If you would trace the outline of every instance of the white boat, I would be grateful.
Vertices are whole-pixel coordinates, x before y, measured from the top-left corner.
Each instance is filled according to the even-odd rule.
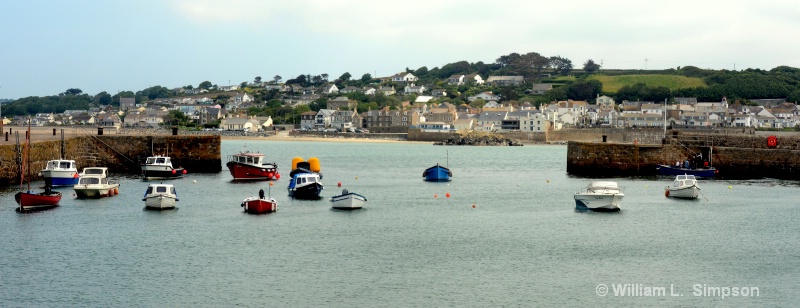
[[[176,202],[179,201],[176,190],[173,185],[160,183],[161,184],[150,184],[148,187],[142,200],[145,202],[145,208],[157,210],[174,209],[176,206]]]
[[[105,167],[88,167],[83,169],[78,182],[73,188],[78,198],[95,198],[111,196],[118,194],[119,190],[119,185],[116,181],[112,181],[107,178],[108,174],[108,169]]]
[[[53,187],[57,187],[72,186],[78,183],[79,174],[74,160],[58,159],[48,161],[44,169],[40,172],[46,184]]]
[[[695,199],[699,197],[700,189],[697,185],[697,180],[695,176],[686,174],[684,175],[678,175],[673,182],[671,186],[665,187],[665,196],[668,197],[676,198]]]
[[[173,179],[181,177],[186,174],[186,170],[182,167],[174,168],[171,161],[171,158],[166,156],[156,155],[157,156],[148,157],[141,166],[142,171],[145,180],[164,179]]]
[[[576,202],[576,209],[582,210],[603,211],[619,211],[624,194],[616,182],[610,181],[592,181],[589,185],[573,196]]]
[[[344,189],[341,195],[334,196],[330,198],[332,205],[333,209],[358,209],[362,208],[367,200],[366,197],[356,193],[350,192],[346,189]]]

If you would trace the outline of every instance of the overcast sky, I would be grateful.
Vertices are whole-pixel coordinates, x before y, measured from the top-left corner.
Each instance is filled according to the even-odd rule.
[[[157,85],[173,88],[208,81],[219,85],[238,84],[260,76],[267,81],[280,74],[285,80],[301,74],[329,74],[331,81],[347,71],[356,78],[368,73],[378,77],[425,66],[429,69],[458,61],[493,63],[500,55],[531,52],[568,58],[579,68],[589,58],[609,69],[660,69],[691,65],[703,68],[738,70],[749,68],[771,69],[782,65],[800,67],[800,4],[791,0],[738,1],[702,0],[685,1],[563,0],[558,1],[412,0],[399,1],[325,0],[80,0],[47,1],[31,0],[0,0],[0,98],[55,95],[69,88],[79,88],[91,95],[106,91],[112,94],[126,90],[136,91]]]

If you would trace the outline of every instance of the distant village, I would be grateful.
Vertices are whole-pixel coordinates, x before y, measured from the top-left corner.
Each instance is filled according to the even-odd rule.
[[[484,103],[482,109],[466,103],[457,105],[436,100],[447,95],[447,90],[433,85],[417,84],[419,78],[407,72],[380,79],[384,86],[352,87],[339,88],[332,82],[319,87],[303,87],[295,84],[251,83],[246,87],[262,90],[277,90],[285,107],[308,105],[321,98],[329,98],[324,109],[302,113],[293,128],[300,131],[366,132],[374,128],[417,128],[425,131],[540,132],[570,128],[608,127],[615,128],[674,127],[741,127],[777,129],[798,127],[800,123],[800,110],[796,104],[780,99],[750,99],[758,105],[744,105],[737,102],[730,102],[724,97],[714,102],[702,102],[690,97],[675,97],[671,102],[631,101],[616,101],[610,96],[599,96],[592,101],[555,101],[538,106],[526,101],[505,102],[503,96],[490,92],[482,92],[467,98],[469,102],[480,100]],[[255,132],[275,129],[272,117],[247,116],[247,108],[264,104],[237,86],[223,86],[213,90],[177,88],[172,90],[176,96],[137,103],[134,98],[120,98],[119,108],[112,105],[84,110],[67,110],[59,114],[47,113],[34,115],[30,125],[40,126],[77,125],[117,128],[156,128],[172,124],[166,119],[170,111],[179,111],[202,128],[211,123],[218,123],[217,130]],[[438,83],[456,86],[468,85],[527,86],[525,94],[542,95],[553,89],[553,85],[545,83],[529,83],[521,76],[491,76],[486,79],[477,74],[463,75],[454,75]],[[413,94],[414,101],[403,101],[398,108],[385,107],[378,110],[357,111],[358,102],[347,98],[346,94],[355,92],[371,95],[399,96]],[[17,117],[2,120],[22,126],[29,117]],[[225,93],[224,102],[215,98]]]

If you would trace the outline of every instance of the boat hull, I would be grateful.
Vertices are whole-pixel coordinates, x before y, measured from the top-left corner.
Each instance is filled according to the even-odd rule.
[[[346,210],[359,209],[363,208],[364,205],[367,200],[364,196],[354,193],[348,193],[341,195],[331,197],[332,204],[332,208]]]
[[[574,197],[576,204],[576,209],[581,210],[586,210],[608,212],[620,211],[621,202],[624,196],[623,194],[606,194],[588,193],[586,194],[576,194]]]
[[[673,166],[665,165],[658,165],[657,169],[660,175],[693,175],[697,177],[713,177],[717,174],[717,169],[713,168],[699,169],[693,169],[681,168]]]
[[[145,198],[145,209],[152,210],[164,210],[175,209],[176,205],[177,198],[172,196],[164,195],[158,195],[156,196],[149,196]]]
[[[666,191],[666,196],[671,198],[692,199],[697,199],[699,195],[699,188],[696,186],[688,186],[690,187],[675,188],[669,187]]]
[[[450,178],[452,175],[451,171],[448,168],[437,165],[427,169],[423,172],[423,176],[425,181],[435,182],[439,182],[450,181]]]
[[[17,209],[24,211],[30,211],[48,209],[58,206],[62,196],[61,192],[41,193],[37,194],[28,192],[18,192],[15,196],[15,200],[20,207]]]
[[[145,180],[166,180],[180,178],[185,174],[185,170],[182,168],[173,168],[166,166],[152,166],[142,165],[142,172]]]
[[[253,197],[243,200],[242,205],[246,213],[255,214],[263,214],[267,213],[276,212],[278,208],[277,201],[271,198],[267,199],[261,199]]]
[[[272,180],[277,179],[277,168],[267,165],[260,167],[234,162],[228,162],[226,165],[233,179],[238,181],[255,180]]]
[[[290,197],[298,199],[302,199],[315,200],[320,198],[320,194],[323,189],[322,184],[318,183],[307,183],[307,184],[288,189],[288,193]]]
[[[73,189],[74,189],[75,193],[78,198],[96,198],[107,197],[112,196],[117,194],[119,185],[117,184],[110,185],[75,185]]]
[[[77,170],[73,171],[53,170],[42,170],[41,173],[46,185],[50,185],[52,187],[59,187],[72,186],[78,183],[79,179],[78,175]]]

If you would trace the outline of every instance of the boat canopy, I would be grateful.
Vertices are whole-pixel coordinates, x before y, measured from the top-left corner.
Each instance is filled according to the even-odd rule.
[[[163,165],[170,164],[170,158],[168,157],[162,157],[159,156],[155,157],[148,157],[146,161],[146,164],[151,165]]]
[[[75,160],[52,160],[47,162],[47,169],[53,170],[58,169],[74,169],[75,164]]]

